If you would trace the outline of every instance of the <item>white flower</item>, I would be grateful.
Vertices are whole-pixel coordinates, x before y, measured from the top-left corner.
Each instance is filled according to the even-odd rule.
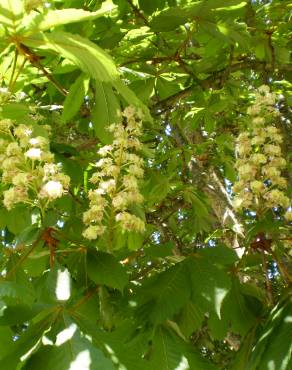
[[[101,156],[105,156],[110,152],[111,152],[113,148],[111,145],[107,145],[103,147],[98,150],[98,154]]]
[[[41,157],[42,161],[49,163],[52,163],[54,160],[54,154],[50,152],[46,151],[43,151]]]
[[[130,106],[126,107],[122,113],[122,114],[125,118],[130,119],[134,117],[135,117],[136,110],[133,106]]]
[[[4,206],[9,210],[12,209],[15,204],[26,200],[27,198],[27,191],[25,188],[18,186],[10,188],[6,191],[3,192],[4,197],[3,202]]]
[[[112,204],[114,208],[122,210],[123,209],[125,209],[128,204],[127,198],[125,193],[118,193],[112,200]]]
[[[260,126],[264,124],[265,123],[265,119],[262,117],[255,117],[252,121],[254,125]]]
[[[235,182],[233,186],[233,191],[234,193],[238,193],[242,191],[242,189],[243,191],[246,185],[244,181],[240,180],[240,181]]]
[[[264,175],[266,175],[267,178],[275,178],[279,177],[281,173],[280,172],[277,168],[270,166],[267,166],[263,167],[262,171]]]
[[[250,154],[250,153],[252,149],[250,142],[244,142],[240,143],[237,147],[237,151],[240,157],[241,156],[245,156],[249,154]]]
[[[270,136],[271,141],[275,143],[282,143],[283,141],[283,137],[279,134],[275,134],[272,136]]]
[[[104,158],[100,159],[99,161],[97,161],[95,165],[97,166],[95,167],[99,167],[110,166],[112,163],[112,159],[110,158]]]
[[[255,164],[263,164],[267,162],[267,157],[264,155],[260,153],[256,153],[251,156],[251,161]]]
[[[266,133],[267,131],[268,135],[272,135],[270,136],[277,134],[279,130],[275,127],[273,126],[269,126],[267,127],[266,128]]]
[[[105,181],[100,182],[99,187],[101,189],[108,193],[114,190],[116,185],[116,183],[114,179],[109,179],[111,180]]]
[[[269,206],[274,207],[279,206],[279,205],[285,208],[289,206],[289,198],[285,196],[283,192],[277,189],[274,189],[265,194],[265,199],[267,199]]]
[[[144,170],[139,166],[135,165],[130,165],[128,169],[128,172],[132,175],[137,177],[138,178],[142,178],[144,174]]]
[[[19,146],[16,142],[12,142],[11,144],[10,142],[6,149],[6,155],[8,156],[12,156],[22,154],[21,148]]]
[[[14,135],[18,137],[20,139],[27,137],[29,137],[32,133],[32,128],[29,126],[23,125],[25,124],[21,124],[15,128],[14,131]]]
[[[238,135],[240,136],[237,137],[237,141],[240,143],[249,142],[250,138],[249,140],[249,134],[248,132],[244,132]]]
[[[39,136],[37,137],[36,137],[29,139],[29,144],[34,147],[40,146],[38,147],[43,147],[47,145],[48,145],[48,141],[45,137]]]
[[[83,235],[86,239],[93,240],[97,238],[97,236],[101,235],[104,233],[105,229],[105,227],[101,225],[90,225],[89,227],[84,230]]]
[[[274,167],[285,168],[287,164],[286,160],[285,159],[281,157],[276,157],[278,158],[273,158],[271,162],[270,161],[270,165]]]
[[[292,210],[288,210],[284,215],[284,217],[288,222],[292,222]]]
[[[250,184],[251,189],[255,194],[259,194],[259,193],[263,192],[263,191],[265,188],[263,182],[255,180],[256,181],[252,181]]]
[[[256,167],[253,166],[247,163],[239,167],[238,170],[240,178],[244,180],[247,180],[254,177],[256,173]]]
[[[138,187],[137,178],[131,175],[125,175],[123,179],[123,186],[128,189],[130,190],[131,189],[136,190]]]
[[[64,192],[63,185],[58,181],[52,181],[54,180],[47,182],[42,188],[40,194],[41,197],[52,199],[56,199],[62,196]]]
[[[94,221],[101,221],[103,217],[103,213],[104,209],[102,204],[100,205],[94,205],[87,211],[83,213],[83,221],[85,224],[89,224]]]
[[[102,196],[98,190],[99,189],[94,189],[96,190],[89,190],[88,195],[88,197],[91,203],[94,204],[100,204],[98,203],[106,204],[106,202],[104,198]]]
[[[51,175],[54,175],[58,173],[58,165],[51,163],[45,163],[43,168],[45,177],[47,177]]]
[[[259,145],[264,144],[265,140],[265,137],[259,136],[254,136],[251,140],[251,144],[254,145]]]
[[[145,228],[145,225],[143,221],[139,218],[138,217],[127,212],[121,212],[116,215],[116,221],[120,223],[122,229],[129,231],[144,232]]]
[[[279,156],[281,155],[281,148],[279,146],[270,144],[266,144],[264,147],[264,149],[265,153],[270,155]]]
[[[7,158],[3,160],[2,166],[2,170],[11,170],[11,169],[16,167],[20,162],[20,158],[18,157],[12,156],[14,157]]]
[[[26,153],[25,151],[24,155],[32,160],[39,160],[41,159],[41,155],[42,153],[41,149],[37,148],[33,148],[29,149]]]
[[[272,180],[273,185],[277,185],[279,188],[283,189],[287,188],[287,180],[283,177],[277,177],[273,179]]]
[[[56,181],[60,182],[65,189],[67,189],[69,187],[70,183],[70,178],[69,176],[62,173],[57,173],[54,177],[53,179]]]
[[[258,90],[260,93],[265,94],[265,95],[270,93],[270,89],[268,85],[261,85],[258,89]]]
[[[13,177],[12,182],[14,185],[19,186],[19,185],[24,186],[28,184],[28,174],[26,173],[21,172],[19,173]]]

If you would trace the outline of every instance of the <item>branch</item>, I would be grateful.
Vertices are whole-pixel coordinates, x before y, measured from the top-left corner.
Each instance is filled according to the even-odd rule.
[[[229,74],[237,71],[249,69],[253,70],[262,71],[260,70],[269,71],[277,70],[283,72],[292,72],[292,65],[288,64],[276,65],[274,66],[265,62],[257,61],[252,61],[248,60],[230,65],[224,68],[213,73],[207,78],[203,80],[195,79],[192,85],[181,91],[171,96],[156,103],[152,107],[152,113],[157,115],[161,114],[161,108],[165,108],[173,105],[173,103],[188,96],[193,92],[194,88],[199,87],[205,90],[212,88],[222,88],[221,82],[227,72]]]

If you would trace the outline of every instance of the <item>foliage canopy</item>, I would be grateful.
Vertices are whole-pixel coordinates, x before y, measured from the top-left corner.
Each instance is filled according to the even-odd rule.
[[[0,227],[1,231],[0,330],[0,368],[7,370],[124,370],[292,370],[291,235],[292,210],[289,195],[291,191],[291,110],[292,94],[290,54],[291,40],[291,3],[286,0],[85,0],[0,0],[0,161],[1,187]]]

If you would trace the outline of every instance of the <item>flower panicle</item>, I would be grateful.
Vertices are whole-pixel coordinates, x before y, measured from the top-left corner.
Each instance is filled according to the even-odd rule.
[[[235,166],[238,172],[238,181],[234,183],[233,190],[235,194],[234,203],[235,208],[240,209],[258,209],[258,207],[263,205],[269,208],[281,207],[285,208],[289,207],[289,198],[285,195],[284,191],[287,187],[287,182],[285,178],[281,176],[281,172],[286,166],[286,160],[282,157],[281,144],[283,139],[279,129],[273,123],[278,115],[274,107],[276,99],[275,94],[271,93],[268,86],[263,85],[259,88],[255,95],[256,97],[254,104],[248,108],[247,112],[250,119],[248,129],[244,132],[240,133],[236,142],[236,152],[237,158]]]
[[[8,186],[9,188],[3,192],[3,204],[9,210],[19,203],[29,203],[39,206],[43,199],[46,204],[62,196],[69,187],[70,181],[69,177],[61,172],[61,166],[54,163],[54,156],[49,149],[49,130],[44,126],[41,127],[46,131],[47,136],[33,136],[34,130],[31,125],[21,124],[16,124],[9,120],[0,120],[0,131],[6,138],[0,138],[0,164],[2,172],[2,182]]]
[[[121,114],[121,122],[113,124],[108,128],[113,136],[113,141],[111,145],[106,145],[100,148],[97,153],[100,158],[95,165],[96,169],[89,181],[95,185],[95,189],[89,191],[89,208],[83,215],[83,221],[87,227],[82,235],[88,239],[95,239],[104,233],[106,229],[105,224],[114,222],[118,224],[123,231],[130,231],[143,232],[145,228],[144,221],[130,212],[129,207],[135,204],[140,204],[144,201],[139,189],[139,184],[144,174],[144,162],[139,153],[142,147],[142,144],[139,139],[142,134],[142,117],[141,112],[130,106],[125,109]],[[108,214],[105,210],[109,210]]]

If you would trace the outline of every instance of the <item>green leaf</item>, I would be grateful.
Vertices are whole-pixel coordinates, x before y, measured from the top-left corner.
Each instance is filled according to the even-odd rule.
[[[246,334],[256,322],[256,318],[253,312],[249,306],[247,301],[245,297],[241,292],[240,284],[237,280],[233,279],[232,283],[232,287],[225,299],[222,308],[222,316],[223,320],[227,322],[231,326],[233,331],[242,335]]]
[[[0,284],[0,296],[1,298],[4,297],[14,298],[20,300],[22,300],[24,297],[21,292],[21,287],[19,287],[19,285],[14,282],[8,281],[1,281]]]
[[[168,178],[160,172],[156,171],[152,171],[147,173],[147,179],[145,182],[143,192],[146,202],[149,207],[153,205],[162,201],[167,195],[170,190],[170,186]]]
[[[243,341],[241,345],[239,350],[232,361],[232,365],[230,369],[231,370],[246,370],[247,361],[249,357],[252,350],[253,343],[255,339],[256,325],[246,336]]]
[[[0,24],[2,24],[7,27],[14,29],[16,28],[16,27],[20,22],[22,18],[23,9],[24,2],[21,0],[1,0],[0,9]]]
[[[12,305],[7,306],[5,303],[1,309],[0,322],[0,326],[9,325],[9,326],[22,324],[29,321],[35,316],[42,310],[44,309],[44,306],[39,304],[27,305],[28,304],[18,303],[15,299]]]
[[[7,216],[6,222],[8,230],[15,234],[15,235],[18,234],[28,227],[31,226],[31,215],[29,210],[25,207],[21,206],[18,206],[7,212],[6,218]]]
[[[212,310],[216,312],[219,318],[221,317],[221,309],[222,303],[224,299],[231,287],[231,282],[229,277],[225,271],[220,269],[206,258],[200,256],[196,257],[190,257],[186,259],[185,264],[188,266],[190,275],[192,282],[192,289],[194,300],[202,303],[204,301],[208,302],[207,306]]]
[[[103,353],[100,349],[95,347],[88,339],[84,337],[78,329],[76,323],[72,323],[57,334],[56,345],[49,345],[43,346],[29,359],[24,368],[27,370],[39,370],[41,363],[42,370],[66,370],[70,369],[91,370],[113,370],[115,369],[114,365]],[[62,338],[62,332],[67,333],[67,337],[65,341]]]
[[[87,270],[89,278],[97,284],[103,284],[109,287],[117,289],[122,291],[128,282],[128,277],[125,269],[114,256],[108,253],[98,252],[93,250],[88,252],[87,261]]]
[[[116,8],[114,5],[108,3],[105,7],[97,11],[93,12],[86,11],[82,9],[77,9],[71,8],[56,10],[51,10],[51,9],[44,13],[40,13],[34,11],[27,16],[22,20],[21,30],[19,31],[24,31],[24,35],[27,36],[31,34],[36,32],[48,30],[54,27],[67,24],[71,24],[76,22],[80,22],[92,20],[102,16]]]
[[[150,97],[151,97],[154,90],[155,80],[156,79],[151,77],[146,79],[133,81],[129,86],[136,94],[138,98],[146,104],[149,102]]]
[[[137,250],[142,247],[144,239],[144,237],[142,234],[135,232],[129,232],[128,235],[127,242],[127,246],[129,250]]]
[[[91,116],[93,124],[94,129],[97,137],[105,144],[110,143],[113,137],[111,133],[108,131],[108,127],[113,123],[116,123],[118,119],[118,111],[120,111],[120,106],[111,86],[109,83],[96,81],[95,88],[95,104]]]
[[[175,313],[177,313],[187,302],[190,297],[191,292],[190,289],[190,284],[187,267],[182,263],[178,263],[165,271],[158,274],[152,278],[141,288],[140,295],[141,295],[140,300],[141,303],[138,309],[138,315],[143,318],[150,321],[155,324],[161,323],[167,319],[171,319]]]
[[[152,118],[149,110],[147,106],[143,104],[133,91],[120,80],[115,80],[113,83],[114,86],[119,93],[125,100],[129,105],[132,105],[136,107],[141,109],[144,115],[144,120],[147,121],[152,122]]]
[[[70,87],[69,92],[64,102],[63,113],[62,111],[61,120],[64,122],[66,122],[73,118],[74,116],[79,110],[84,100],[84,98],[88,90],[89,84],[89,77],[82,73]]]
[[[40,230],[39,226],[34,224],[26,228],[20,232],[17,236],[16,241],[16,245],[22,244],[27,245],[29,245],[33,243],[38,237]]]
[[[150,25],[151,29],[158,32],[163,31],[170,31],[187,22],[188,20],[188,14],[186,10],[182,8],[178,8],[177,7],[173,8],[170,8],[166,10],[161,12],[157,15],[153,17],[150,23]]]
[[[248,365],[245,369],[250,370],[269,370],[273,369],[282,370],[291,370],[292,342],[292,300],[290,296],[281,302],[273,309],[260,337],[256,343],[254,348]]]
[[[19,366],[21,362],[21,357],[31,351],[37,343],[44,332],[46,330],[50,327],[53,320],[56,316],[56,313],[54,309],[50,309],[44,311],[34,319],[28,329],[15,338],[13,346],[10,346],[3,357],[0,360],[0,368],[7,370],[15,370],[21,368],[17,366]]]
[[[142,358],[145,348],[144,343],[140,344],[140,341],[143,341],[143,336],[129,341],[129,337],[133,331],[132,320],[126,321],[120,326],[113,331],[109,332],[110,331],[101,330],[100,326],[95,325],[85,316],[74,317],[74,321],[78,323],[83,332],[91,336],[94,344],[99,347],[105,346],[105,350],[109,353],[109,356],[113,356],[114,361],[117,366],[122,369],[149,370],[154,370],[148,365],[148,361],[143,361]]]
[[[167,256],[173,255],[173,251],[175,246],[174,242],[166,242],[168,243],[160,244],[155,244],[145,248],[144,252],[147,257],[154,258],[163,258]]]
[[[7,119],[17,120],[21,120],[27,117],[27,116],[29,112],[29,108],[27,105],[20,103],[9,103],[0,107],[0,116]]]
[[[42,50],[50,50],[70,60],[80,68],[84,72],[91,77],[97,80],[107,82],[112,82],[118,79],[119,75],[114,63],[109,55],[95,44],[92,42],[78,35],[76,35],[66,32],[55,31],[49,34],[45,34],[41,33],[27,37],[23,39],[23,44],[29,47],[36,48]]]
[[[54,304],[57,302],[62,302],[66,301],[70,298],[72,291],[71,277],[69,272],[67,268],[61,266],[55,262],[54,267],[44,273],[37,281],[35,285],[38,296],[38,300],[44,303]]]
[[[4,357],[10,351],[12,346],[13,346],[13,334],[12,330],[8,327],[3,326],[5,327],[0,327],[0,359]]]
[[[165,0],[150,0],[152,1],[146,0],[139,0],[139,7],[147,14],[152,14],[155,10],[163,8],[165,4]]]
[[[209,262],[213,264],[220,265],[231,265],[238,261],[238,257],[235,251],[232,249],[224,245],[218,245],[220,246],[212,247],[207,247],[198,251],[198,254],[205,258]]]
[[[197,305],[196,305],[190,301],[186,305],[181,311],[179,317],[177,321],[180,328],[183,334],[187,337],[189,337],[189,336],[200,328],[203,322],[204,318],[204,314]]]
[[[191,370],[216,370],[216,367],[203,358],[201,355],[193,351],[193,349],[184,342],[169,331],[159,327],[156,331],[153,340],[153,347],[150,351],[150,356],[149,363],[151,369],[161,369],[174,370],[178,369]]]

